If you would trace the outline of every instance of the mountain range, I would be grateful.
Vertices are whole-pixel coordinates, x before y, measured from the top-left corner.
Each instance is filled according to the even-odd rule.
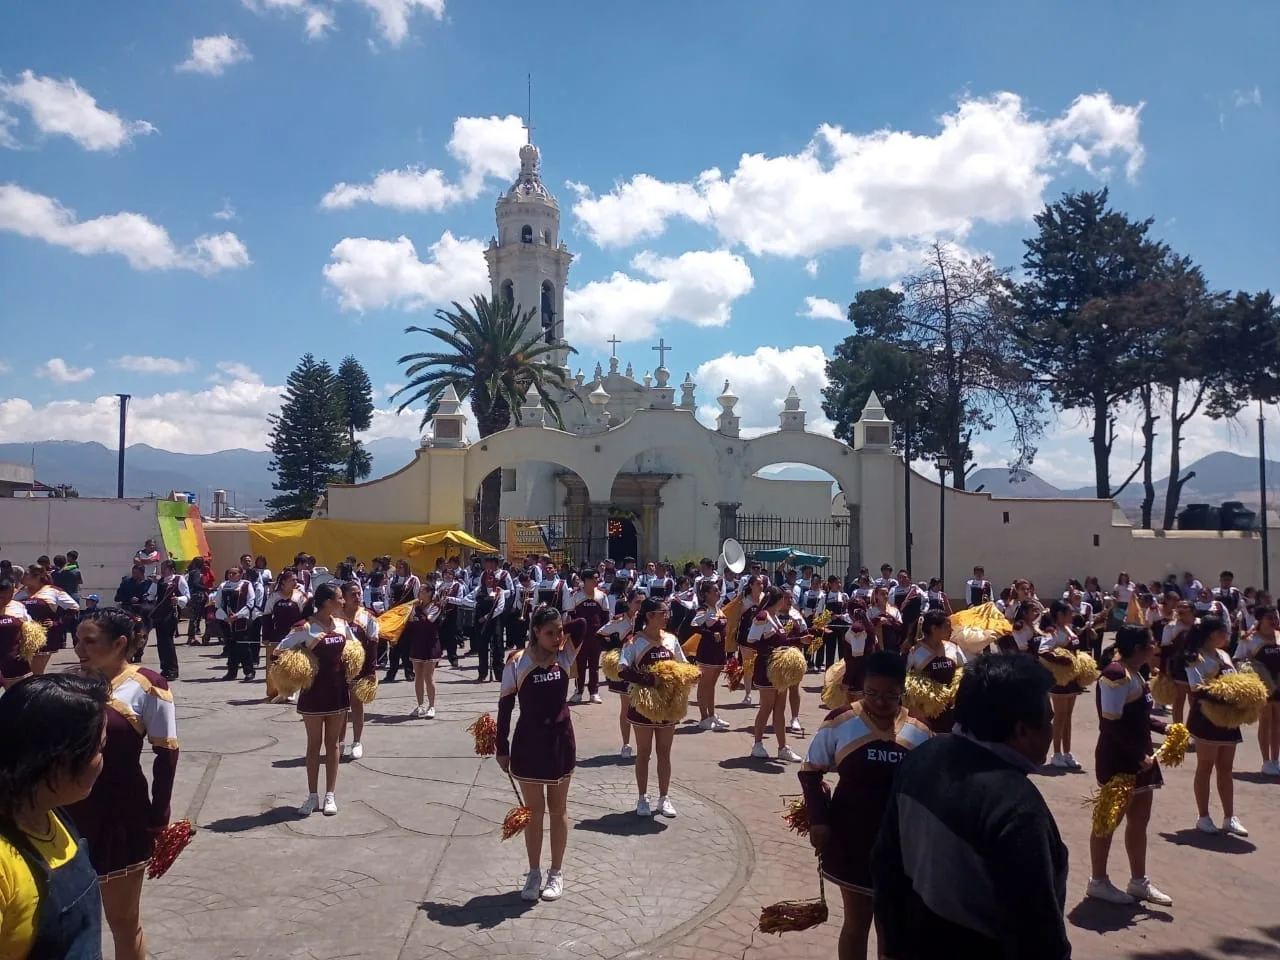
[[[251,517],[265,514],[263,502],[273,496],[269,452],[234,449],[199,455],[176,453],[136,443],[126,449],[126,495],[131,497],[164,496],[173,490],[193,492],[206,515],[211,512],[213,490],[225,489],[230,505]],[[69,484],[85,497],[110,497],[116,495],[116,451],[96,442],[46,441],[31,443],[0,443],[0,461],[35,464],[37,478],[47,485]],[[1226,452],[1215,452],[1185,467],[1197,475],[1182,490],[1181,504],[1206,503],[1217,505],[1235,499],[1256,507],[1258,500],[1257,460]],[[1001,497],[1030,498],[1093,498],[1094,486],[1060,488],[1029,472],[1016,475],[1003,468],[982,468],[970,474],[967,488]],[[387,438],[366,444],[373,459],[373,477],[385,475],[407,464],[417,447],[413,440]],[[770,479],[809,480],[826,479],[828,475],[812,467],[798,464],[766,468]],[[1142,485],[1135,481],[1116,498],[1128,514],[1135,515],[1143,497]],[[1268,462],[1269,485],[1280,486],[1280,462]],[[1157,515],[1161,514],[1167,477],[1156,481]],[[1275,491],[1269,490],[1269,501],[1280,502]]]

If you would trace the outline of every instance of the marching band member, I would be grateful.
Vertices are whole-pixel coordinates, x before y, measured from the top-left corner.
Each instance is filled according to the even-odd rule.
[[[1087,888],[1087,897],[1128,905],[1140,900],[1163,906],[1170,906],[1173,899],[1154,886],[1146,875],[1147,831],[1151,813],[1153,794],[1164,782],[1155,754],[1152,732],[1165,733],[1166,723],[1152,716],[1153,699],[1141,669],[1151,666],[1159,652],[1147,627],[1128,623],[1118,630],[1115,642],[1116,657],[1100,674],[1096,697],[1100,727],[1095,755],[1096,777],[1100,788],[1116,775],[1126,774],[1137,778],[1122,818],[1126,821],[1124,837],[1131,878],[1124,892],[1109,880],[1107,865],[1113,835],[1090,835],[1091,876]]]
[[[815,734],[798,775],[811,820],[810,841],[819,857],[821,875],[840,888],[844,906],[844,921],[837,948],[840,960],[866,957],[868,935],[873,921],[871,852],[889,797],[894,775],[905,754],[931,737],[927,727],[911,717],[901,704],[906,670],[901,656],[879,650],[869,656],[856,704],[833,711]],[[823,774],[834,770],[838,780],[829,797],[823,787]]]
[[[87,798],[68,807],[68,812],[89,845],[92,863],[98,875],[103,908],[112,933],[116,957],[122,960],[145,960],[146,941],[140,918],[140,901],[144,870],[152,852],[155,833],[167,826],[179,752],[174,704],[166,680],[157,673],[129,663],[137,643],[132,615],[123,610],[108,608],[87,612],[77,627],[75,649],[83,673],[104,679],[110,688],[112,709],[107,711],[102,771]],[[149,742],[154,753],[150,794],[140,760],[144,742]]]
[[[255,594],[252,585],[242,578],[240,567],[231,567],[226,572],[224,581],[216,590],[216,608],[215,617],[222,631],[227,661],[227,673],[222,679],[226,681],[235,680],[239,670],[243,669],[245,681],[251,681],[255,675],[250,647],[251,639],[250,631]]]
[[[387,583],[389,608],[405,603],[413,603],[419,595],[422,588],[421,581],[412,571],[408,562],[402,559],[397,562],[394,575]],[[388,652],[388,666],[384,681],[389,682],[395,681],[398,670],[403,669],[406,680],[416,680],[415,668],[410,661],[409,644],[397,643]]]
[[[669,599],[669,619],[667,627],[675,636],[679,637],[686,624],[691,618],[697,602],[692,578],[682,576],[676,583],[674,591]]]
[[[1049,764],[1057,768],[1080,769],[1081,765],[1071,752],[1072,740],[1072,719],[1076,698],[1084,691],[1074,679],[1065,684],[1055,684],[1049,692],[1054,713],[1053,722],[1053,756]],[[1041,657],[1054,650],[1064,650],[1073,654],[1080,649],[1079,641],[1071,627],[1072,611],[1068,604],[1055,599],[1042,619],[1041,627],[1048,633],[1040,639],[1039,652]]]
[[[338,811],[335,795],[340,759],[339,743],[344,729],[350,698],[349,686],[342,660],[343,645],[355,637],[346,621],[342,619],[343,595],[335,584],[327,582],[319,586],[302,609],[303,621],[280,644],[281,651],[297,646],[306,646],[319,660],[316,675],[310,687],[298,694],[297,712],[303,719],[306,731],[306,770],[309,794],[299,809],[301,815],[308,816],[320,808],[325,816],[337,815]],[[319,770],[322,750],[326,772],[326,790],[322,803],[318,793]]]
[[[1272,690],[1260,718],[1258,728],[1258,740],[1263,762],[1261,772],[1265,775],[1280,776],[1280,685],[1276,685],[1280,677],[1280,618],[1274,605],[1258,605],[1254,609],[1255,624],[1251,633],[1240,642],[1237,649],[1237,659],[1248,659],[1254,670]]]
[[[641,589],[637,588],[630,591],[626,598],[626,607],[598,631],[605,650],[622,649],[633,639],[636,620],[642,603],[646,597]],[[631,734],[629,684],[624,681],[606,680],[608,688],[619,695],[620,707],[619,723],[622,738],[621,759],[631,759],[634,754],[630,744]]]
[[[148,592],[148,602],[152,609],[151,621],[156,633],[161,672],[166,681],[179,680],[179,666],[175,645],[182,610],[186,607],[190,598],[187,580],[178,574],[174,561],[167,559],[162,562],[160,579],[152,582]]]
[[[1200,687],[1222,674],[1234,673],[1237,669],[1225,648],[1230,640],[1230,628],[1224,619],[1207,615],[1197,621],[1189,632],[1186,643],[1186,673],[1190,694],[1190,707],[1187,724],[1190,733],[1196,744],[1196,768],[1193,781],[1193,789],[1199,817],[1195,828],[1201,832],[1215,834],[1220,833],[1209,813],[1209,794],[1210,778],[1216,776],[1217,789],[1223,809],[1224,821],[1221,833],[1247,838],[1248,832],[1234,813],[1234,784],[1232,772],[1236,748],[1243,738],[1239,728],[1219,727],[1210,722],[1202,712]]]
[[[456,669],[458,665],[458,654],[460,606],[458,602],[463,598],[463,586],[451,569],[446,567],[442,575],[441,585],[437,593],[443,610],[440,622],[440,629],[443,652],[452,667]]]
[[[47,632],[47,640],[40,652],[31,661],[31,672],[38,674],[43,673],[53,652],[64,648],[69,625],[75,622],[79,614],[79,604],[69,594],[53,585],[48,568],[39,564],[27,566],[23,579],[23,589],[17,596],[27,611],[29,618],[43,625]]]
[[[376,677],[378,640],[378,622],[362,604],[363,592],[360,582],[353,580],[342,583],[343,603],[342,617],[349,625],[353,635],[364,649],[364,660],[360,672],[350,685],[354,689],[355,684],[367,678]],[[352,730],[352,740],[349,747],[344,746],[346,741],[346,717],[339,737],[339,754],[357,761],[363,757],[362,735],[364,728],[364,703],[352,694],[349,698],[349,714]]]
[[[668,796],[671,777],[671,753],[675,729],[672,723],[655,723],[631,707],[628,718],[636,732],[637,745],[635,776],[638,793],[636,816],[649,817],[655,813],[668,818],[678,815]],[[632,684],[653,685],[656,679],[643,667],[665,660],[687,661],[677,638],[666,630],[669,614],[666,602],[650,596],[642,602],[637,619],[639,628],[632,641],[623,648],[619,673],[622,679]],[[660,795],[656,810],[651,809],[647,791],[649,759],[656,746],[657,774]]]
[[[968,607],[976,606],[992,600],[993,587],[991,583],[985,579],[985,570],[983,566],[978,565],[973,568],[973,576],[966,583],[966,597]]]
[[[790,762],[800,762],[801,758],[787,745],[785,715],[787,700],[772,684],[768,677],[768,663],[773,651],[785,646],[804,647],[803,631],[787,632],[783,625],[789,620],[791,598],[788,589],[773,587],[765,593],[751,625],[748,639],[757,653],[752,684],[760,691],[761,699],[754,726],[754,742],[750,756],[759,759],[768,759],[769,755],[763,743],[764,730],[771,717],[778,746],[777,759]]]
[[[563,893],[562,867],[568,836],[567,797],[576,760],[576,744],[567,698],[570,675],[585,633],[586,620],[563,622],[559,610],[542,605],[532,613],[529,643],[522,652],[513,652],[504,665],[498,709],[496,755],[498,765],[519,784],[524,805],[532,812],[524,831],[529,870],[520,896],[526,901],[557,900]],[[550,813],[551,866],[544,886],[540,868],[544,818]],[[514,732],[509,738],[512,713],[518,700],[520,709]]]
[[[699,563],[700,572],[693,580],[692,587],[696,598],[700,582],[708,580],[714,582],[723,596],[723,580],[717,572],[715,561],[704,556]]]
[[[841,589],[841,582],[839,576],[833,575],[828,578],[821,602],[821,610],[830,613],[830,619],[823,632],[823,646],[815,657],[815,666],[821,671],[834,665],[841,654],[841,643],[846,635],[850,621],[848,616],[849,598]]]
[[[499,587],[497,575],[491,571],[485,571],[475,590],[467,599],[475,603],[475,619],[476,645],[478,656],[478,675],[475,682],[482,683],[491,678],[496,681],[501,681],[503,669],[503,653],[501,626],[501,614],[505,608],[506,592]]]
[[[582,704],[585,687],[591,703],[602,703],[599,693],[599,664],[601,651],[597,633],[608,620],[606,595],[597,588],[597,572],[590,568],[584,568],[581,574],[582,588],[571,595],[566,606],[567,614],[570,619],[580,619],[586,622],[583,640],[579,648],[576,666],[576,683],[575,692],[569,700],[569,704]]]
[[[1246,605],[1241,592],[1234,584],[1234,574],[1228,570],[1221,571],[1219,586],[1212,591],[1211,596],[1213,600],[1219,603],[1225,608],[1227,619],[1232,628],[1232,636],[1233,644],[1239,640],[1243,627],[1243,619]]]
[[[298,585],[297,574],[292,568],[284,568],[275,584],[276,589],[270,594],[264,606],[263,621],[263,636],[266,653],[266,662],[269,668],[279,644],[303,618],[302,611],[306,603],[307,596]],[[268,673],[268,684],[267,695],[274,702],[284,702],[293,699],[279,696]]]
[[[872,587],[884,587],[888,589],[893,589],[901,583],[902,576],[906,571],[900,570],[897,578],[895,578],[892,564],[888,563],[883,563],[880,568],[880,577],[873,581]]]
[[[747,654],[755,654],[755,646],[750,636],[752,627],[759,612],[767,591],[766,578],[763,574],[757,574],[748,581],[743,597],[743,605],[738,624],[738,654],[743,670],[744,694],[741,703],[748,706],[753,705],[752,694],[752,681],[754,670],[747,670]]]
[[[508,599],[508,609],[504,624],[505,630],[504,646],[508,650],[521,648],[527,642],[529,617],[532,609],[533,594],[533,585],[529,574],[522,572],[515,580],[512,592]]]
[[[436,598],[434,584],[429,582],[422,584],[413,602],[413,607],[396,647],[404,646],[403,658],[412,665],[417,705],[409,715],[415,718],[434,719],[436,696],[435,670],[442,653],[442,646],[439,626],[443,610]]]
[[[723,731],[730,729],[730,723],[718,717],[715,707],[715,694],[717,681],[723,670],[726,659],[726,619],[719,609],[719,588],[714,580],[701,580],[698,590],[699,607],[691,619],[692,632],[698,635],[695,659],[701,671],[697,689],[697,699],[700,715],[699,729]]]
[[[548,557],[545,563],[543,576],[536,589],[537,604],[541,605],[545,604],[563,612],[567,604],[569,594],[567,585],[557,572],[553,563]]]
[[[952,682],[957,671],[962,669],[967,659],[960,647],[951,641],[951,623],[948,615],[943,609],[930,609],[920,620],[920,634],[918,642],[912,647],[906,662],[908,672],[920,674],[945,687]],[[949,733],[954,725],[954,704],[936,718],[918,718],[935,733]]]
[[[0,689],[6,689],[20,679],[32,673],[31,665],[19,655],[22,624],[30,618],[25,606],[14,599],[16,583],[6,575],[0,578]]]

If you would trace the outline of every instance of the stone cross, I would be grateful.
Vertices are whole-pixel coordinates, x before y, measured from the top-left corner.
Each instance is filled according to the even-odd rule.
[[[660,338],[659,344],[651,348],[655,351],[659,352],[660,357],[659,368],[665,368],[665,353],[673,349],[666,345],[664,338]]]
[[[615,333],[609,340],[604,341],[612,345],[612,356],[616,358],[616,348],[622,341],[617,338]]]

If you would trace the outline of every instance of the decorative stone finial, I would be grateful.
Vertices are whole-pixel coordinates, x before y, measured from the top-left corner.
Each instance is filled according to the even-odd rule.
[[[854,449],[867,452],[888,454],[892,453],[893,423],[887,416],[879,399],[873,390],[870,394],[859,419],[854,425]]]
[[[691,374],[687,372],[684,380],[681,385],[681,400],[679,405],[681,409],[686,409],[692,411],[695,407],[695,395],[696,385],[692,379]]]
[[[659,367],[655,372],[656,381],[659,388],[665,388],[670,378],[670,371],[665,367]]]
[[[606,406],[610,399],[610,396],[604,387],[602,382],[588,395],[589,402],[598,407]]]
[[[601,364],[598,361],[595,367],[593,379],[597,381],[601,380],[603,377],[603,372]]]
[[[610,358],[609,367],[609,371],[610,375],[615,375],[618,373],[619,363],[617,358],[614,356]]]
[[[629,379],[634,379],[634,374],[632,364],[629,362],[626,367],[624,375]]]
[[[717,419],[717,430],[723,435],[736,438],[740,436],[740,418],[735,415],[734,409],[738,398],[732,391],[729,381],[726,380],[721,394],[716,398],[722,409]]]
[[[643,376],[643,383],[646,388],[651,387],[653,380],[651,373],[647,370]]]
[[[431,420],[432,436],[429,445],[433,447],[460,447],[466,445],[465,434],[466,414],[461,410],[462,404],[454,387],[451,383],[439,398],[436,411]]]
[[[527,392],[523,403],[520,409],[520,427],[540,427],[545,425],[545,411],[542,405],[541,398],[535,386],[531,384]]]
[[[806,412],[801,409],[801,400],[793,384],[790,389],[784,401],[783,409],[780,414],[780,430],[803,431],[805,427]]]

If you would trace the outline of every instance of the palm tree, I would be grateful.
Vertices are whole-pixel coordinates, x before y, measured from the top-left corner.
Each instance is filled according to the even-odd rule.
[[[480,295],[473,297],[469,309],[454,301],[451,310],[439,309],[435,315],[441,326],[427,328],[408,326],[405,333],[425,333],[440,342],[440,350],[406,354],[396,361],[406,366],[407,382],[392,397],[408,394],[397,412],[416,402],[426,400],[422,427],[435,415],[442,394],[452,385],[460,399],[469,399],[482,439],[520,422],[520,407],[532,385],[555,424],[563,429],[561,409],[553,390],[562,396],[573,395],[566,370],[550,361],[558,346],[545,342],[533,309],[523,313],[504,298],[493,299]],[[480,492],[480,538],[497,544],[501,490],[501,470],[495,470],[484,479]]]

